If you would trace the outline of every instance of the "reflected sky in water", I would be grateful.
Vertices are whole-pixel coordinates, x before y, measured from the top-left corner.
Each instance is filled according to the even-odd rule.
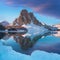
[[[44,36],[38,35],[38,36],[36,36],[32,40],[31,37],[27,37],[27,36],[26,37],[22,37],[20,34],[5,34],[4,37],[3,34],[0,33],[0,36],[2,36],[2,37],[0,41],[3,41],[3,43],[4,45],[11,46],[13,48],[13,50],[17,51],[17,52],[24,53],[24,54],[31,54],[33,51],[35,51],[35,50],[43,50],[43,51],[47,51],[47,52],[54,52],[54,53],[59,53],[60,54],[60,36],[58,36],[60,33],[59,32],[60,32],[60,31],[59,31],[58,33],[52,35],[52,34],[50,35],[50,34],[45,34]],[[59,33],[59,34],[58,33]],[[58,36],[58,37],[57,36]]]

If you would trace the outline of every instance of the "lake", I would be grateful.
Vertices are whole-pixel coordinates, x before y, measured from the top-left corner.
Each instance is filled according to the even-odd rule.
[[[4,45],[9,46],[11,46],[13,50],[14,50],[21,53],[30,55],[33,51],[38,50],[40,50],[50,52],[56,53],[60,54],[60,31],[57,32],[56,30],[57,33],[55,34],[49,34],[45,36],[35,36],[33,40],[30,39],[30,37],[24,37],[24,38],[19,34],[7,34],[3,33],[5,34],[1,33],[0,32],[0,37],[1,37],[0,41],[2,41]]]

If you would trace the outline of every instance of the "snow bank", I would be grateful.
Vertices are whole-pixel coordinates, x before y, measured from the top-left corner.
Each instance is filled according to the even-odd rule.
[[[9,46],[4,46],[2,42],[0,42],[0,60],[60,60],[60,55],[58,54],[49,53],[42,51],[38,51],[40,50],[34,51],[31,55],[30,57],[30,55],[26,55],[21,53],[16,52]]]
[[[4,45],[0,43],[0,60],[32,60],[30,56],[28,55],[23,54],[16,52],[9,46],[4,46]]]
[[[33,59],[34,60],[60,60],[60,55],[54,53],[50,53],[42,51],[38,51],[38,50],[34,52],[31,54],[31,56]]]

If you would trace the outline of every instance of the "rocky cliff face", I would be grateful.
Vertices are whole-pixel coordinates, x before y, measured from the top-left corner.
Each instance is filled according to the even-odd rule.
[[[42,24],[42,23],[38,21],[32,12],[28,13],[28,11],[26,10],[22,10],[20,16],[16,19],[15,20],[13,23],[13,25],[17,25],[20,26],[24,24],[30,24],[32,22],[37,25],[41,26]]]

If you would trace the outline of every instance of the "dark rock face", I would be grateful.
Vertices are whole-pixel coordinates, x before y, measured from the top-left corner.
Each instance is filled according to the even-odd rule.
[[[21,34],[22,35],[28,32],[28,30],[27,29],[23,27],[22,29],[22,27],[18,29],[12,28],[8,29],[8,33],[11,34]]]
[[[29,14],[27,10],[22,10],[20,15],[13,23],[13,25],[19,25],[20,26],[24,24],[30,24],[32,22],[37,25],[41,26],[43,24],[37,20],[32,12],[30,12]]]
[[[5,31],[5,27],[4,26],[0,24],[0,40],[1,39],[6,35],[4,32],[1,32],[2,31]]]
[[[0,26],[0,31],[5,30],[5,28],[1,23]]]
[[[29,15],[32,22],[37,25],[41,26],[42,24],[42,23],[38,21],[35,17],[33,13],[30,12]]]
[[[8,33],[11,34],[16,34],[16,32],[10,32],[13,31],[18,31],[14,28],[10,28],[9,30],[8,28]]]
[[[44,25],[44,27],[51,31],[57,31],[58,28],[56,27],[51,26],[47,25]]]

